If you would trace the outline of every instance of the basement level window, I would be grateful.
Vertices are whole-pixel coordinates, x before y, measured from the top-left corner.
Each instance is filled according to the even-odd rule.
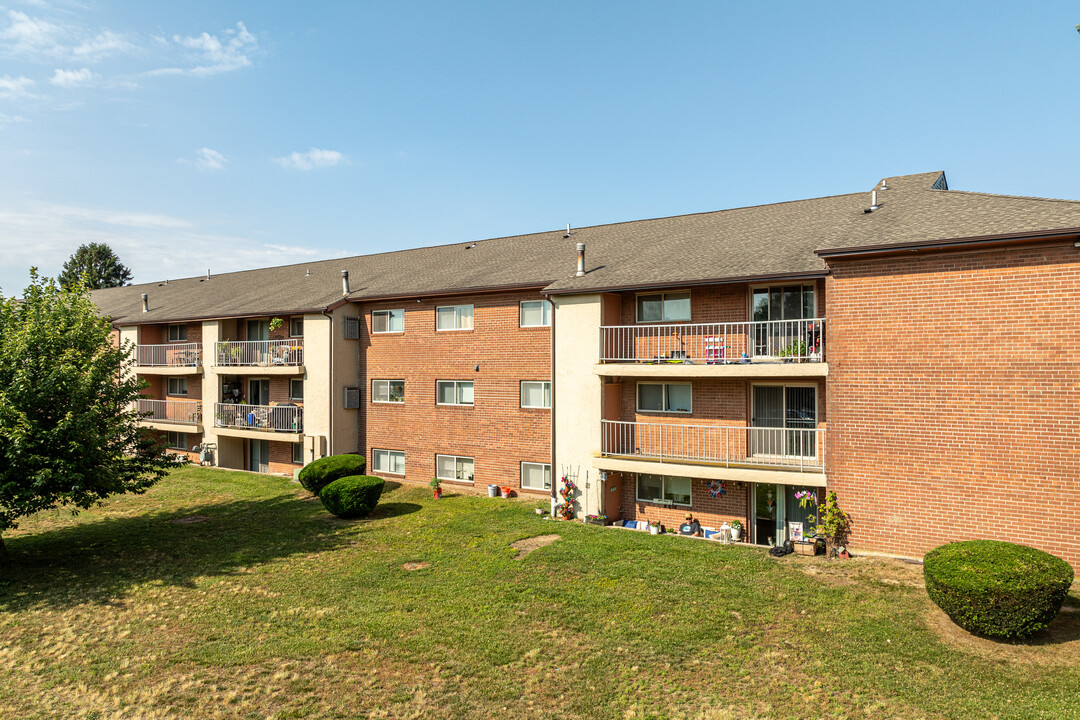
[[[436,455],[436,476],[442,480],[469,482],[474,482],[474,458],[468,457],[441,455]]]
[[[404,451],[372,449],[373,465],[373,469],[378,472],[401,475],[405,475],[405,455]]]
[[[637,481],[636,496],[638,501],[687,506],[691,505],[691,479],[687,477],[654,475],[642,473],[638,474]]]
[[[187,433],[169,431],[166,434],[166,444],[169,449],[187,450]]]
[[[303,464],[304,460],[304,448],[302,443],[292,443],[292,464]]]
[[[550,490],[551,486],[551,468],[550,464],[535,463],[529,462],[521,462],[521,488],[537,490]]]

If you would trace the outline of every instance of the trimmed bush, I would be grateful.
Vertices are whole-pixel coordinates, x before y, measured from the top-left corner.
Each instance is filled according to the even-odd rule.
[[[339,517],[348,518],[366,516],[376,507],[385,483],[383,479],[371,476],[355,475],[338,479],[325,486],[319,496],[326,510]]]
[[[924,560],[924,576],[929,596],[954,622],[968,631],[996,638],[1023,638],[1047,627],[1057,615],[1074,577],[1073,569],[1064,560],[1034,548],[996,540],[977,540],[946,544],[926,553]]]
[[[343,454],[325,457],[315,461],[302,468],[297,478],[303,487],[316,495],[327,485],[336,480],[343,477],[362,474],[366,462],[364,457],[354,454]]]

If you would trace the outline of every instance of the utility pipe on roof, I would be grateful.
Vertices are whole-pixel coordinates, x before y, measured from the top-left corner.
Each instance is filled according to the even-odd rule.
[[[149,309],[148,304],[148,293],[141,293],[142,308],[142,312],[148,312]]]
[[[350,293],[349,272],[348,270],[341,270],[342,286],[342,295],[346,296]]]
[[[577,267],[575,277],[581,277],[585,275],[585,242],[577,242]]]

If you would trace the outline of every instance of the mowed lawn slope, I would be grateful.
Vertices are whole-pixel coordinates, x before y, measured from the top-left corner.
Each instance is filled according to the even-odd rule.
[[[954,627],[927,599],[918,565],[866,557],[841,563],[809,558],[772,559],[760,550],[538,519],[531,503],[452,495],[433,502],[428,489],[390,484],[375,515],[359,522],[334,519],[298,485],[285,479],[209,469],[181,469],[143,496],[122,497],[75,517],[64,511],[41,513],[7,537],[14,564],[0,573],[0,718],[744,718],[1080,718],[1080,597],[1075,589],[1052,630],[1026,644],[1002,644],[975,638]],[[551,532],[561,539],[518,560],[512,542]]]

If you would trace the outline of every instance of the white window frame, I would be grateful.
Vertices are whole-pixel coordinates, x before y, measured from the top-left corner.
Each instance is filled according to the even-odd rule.
[[[551,465],[548,463],[526,462],[520,462],[520,473],[519,486],[523,489],[541,491],[550,491],[551,487]],[[531,487],[525,485],[525,466],[541,467],[543,474],[543,487]]]
[[[436,332],[447,332],[473,330],[475,323],[475,308],[473,304],[462,304],[458,305],[436,306]],[[443,310],[454,309],[454,327],[439,327],[440,318]],[[469,312],[469,324],[466,328],[462,326],[462,314],[460,311],[464,308],[468,308]]]
[[[447,380],[436,380],[436,404],[444,406],[452,406],[475,407],[475,381]],[[440,384],[454,383],[454,394],[455,402],[451,403],[444,403],[439,400],[441,395],[440,390]],[[457,401],[460,396],[460,385],[469,384],[473,389],[473,402],[463,402]]]
[[[169,342],[187,342],[188,328],[187,324],[169,324],[167,330],[166,334]],[[182,333],[177,331],[177,337],[173,338],[173,329],[176,328],[182,329]]]
[[[378,449],[372,448],[372,467],[373,471],[385,474],[398,475],[404,476],[405,451],[382,449]],[[396,455],[400,455],[401,461],[402,471],[399,472],[380,466],[380,457],[387,461]]]
[[[166,446],[168,449],[188,451],[188,447],[187,432],[167,431],[166,434]],[[175,436],[180,444],[174,444],[171,436]]]
[[[551,327],[551,306],[549,302],[545,300],[524,300],[519,303],[519,327]],[[524,309],[526,305],[534,305],[541,304],[543,317],[544,321],[538,324],[526,324],[524,321]]]
[[[405,313],[403,308],[398,308],[394,309],[372,310],[372,334],[399,334],[404,333],[405,317]],[[387,318],[387,330],[375,330],[375,318],[384,314]],[[401,325],[401,330],[392,329],[392,322],[394,317],[393,313],[400,313]]]
[[[531,409],[551,409],[551,381],[532,381],[524,380],[520,382],[520,407]],[[526,405],[524,387],[527,383],[532,385],[539,384],[547,387],[541,387],[548,402],[548,405]]]
[[[292,449],[292,464],[303,464],[304,460],[304,450],[303,443],[291,443]],[[299,460],[298,457],[298,451],[299,453]]]
[[[657,475],[653,473],[637,473],[635,477],[635,499],[639,502],[643,502],[666,505],[677,507],[692,507],[693,503],[693,482],[692,478],[685,476],[679,476]],[[669,478],[676,478],[690,480],[690,501],[687,503],[677,503],[664,497],[658,498],[639,498],[640,480],[641,475],[648,475],[661,478],[661,496],[666,495],[666,483]]]
[[[663,292],[645,292],[637,293],[634,298],[635,312],[635,322],[640,323],[665,323],[688,322],[692,319],[692,307],[693,297],[690,290],[675,290]],[[641,320],[640,313],[639,299],[644,296],[657,296],[661,296],[661,304],[664,309],[660,320]],[[687,318],[669,319],[666,315],[667,295],[687,295],[688,303],[690,307],[690,314]]]
[[[304,319],[301,315],[296,317],[291,317],[289,321],[289,338],[302,338],[304,335]],[[299,332],[295,332],[295,324],[299,322]]]
[[[457,482],[475,484],[475,458],[468,456],[459,456],[440,454],[436,454],[436,477],[441,480],[453,482]],[[455,477],[446,477],[439,474],[440,458],[453,458],[455,466]],[[473,479],[459,479],[456,475],[458,471],[458,463],[462,460],[467,460],[473,463]]]
[[[166,379],[166,396],[183,397],[188,396],[188,378],[183,376],[173,376]],[[183,391],[181,392],[172,392],[172,386],[174,381],[176,381],[178,385],[182,385]]]
[[[404,404],[405,383],[404,379],[372,379],[371,402],[381,404]],[[392,383],[401,383],[401,400],[392,400],[390,384]],[[381,384],[385,386],[387,400],[377,400],[378,394],[377,387]]]
[[[302,378],[291,378],[289,381],[289,400],[294,401],[303,401],[304,382]],[[294,383],[299,383],[301,393],[300,396],[296,396],[293,391]]]
[[[636,411],[643,413],[653,413],[676,414],[688,415],[693,413],[693,384],[680,382],[676,383],[646,382],[638,382],[636,388]],[[690,401],[690,409],[686,410],[672,410],[666,409],[668,406],[668,386],[686,386],[691,388]],[[645,409],[640,406],[640,391],[642,385],[659,385],[663,386],[662,395],[662,405],[664,409]]]

